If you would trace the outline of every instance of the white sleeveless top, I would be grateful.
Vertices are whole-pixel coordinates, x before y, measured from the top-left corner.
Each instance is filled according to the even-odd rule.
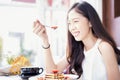
[[[84,51],[85,59],[84,59],[82,64],[83,72],[82,76],[81,77],[82,80],[107,80],[107,74],[105,64],[104,64],[102,56],[98,48],[99,45],[101,41],[101,39],[98,39],[96,42],[96,43],[93,48],[87,51]]]

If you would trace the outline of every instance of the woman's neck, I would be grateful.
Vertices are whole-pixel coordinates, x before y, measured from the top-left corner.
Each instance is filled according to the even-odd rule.
[[[84,40],[83,39],[84,48],[86,51],[92,48],[95,44],[97,40],[97,38],[95,37],[90,37],[88,38]]]

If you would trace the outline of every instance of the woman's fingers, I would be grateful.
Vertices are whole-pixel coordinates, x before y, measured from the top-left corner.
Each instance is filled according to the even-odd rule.
[[[35,27],[34,26],[33,32],[36,33],[41,32],[39,31],[43,28],[38,25]]]
[[[40,24],[38,20],[36,20],[35,22],[34,20],[33,27],[36,27],[36,25]]]
[[[40,23],[39,20],[36,20],[34,23],[33,32],[39,36],[41,36],[41,37],[46,35],[44,35],[46,32],[45,26]]]
[[[46,33],[46,32],[45,28],[42,29],[36,34],[42,37],[45,37]]]
[[[39,30],[43,27],[42,26],[38,20],[35,21],[33,27],[34,25],[33,29],[34,27],[33,32],[37,33],[35,32],[41,31]]]
[[[41,29],[39,26],[40,25],[36,25],[33,30],[34,34],[35,33]]]

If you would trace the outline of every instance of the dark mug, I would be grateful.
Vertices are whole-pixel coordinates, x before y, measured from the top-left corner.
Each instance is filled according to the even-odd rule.
[[[43,68],[41,67],[30,66],[28,67],[21,67],[20,72],[21,72],[20,76],[22,77],[20,78],[27,79],[32,76],[39,75],[37,74],[42,74],[43,72]]]

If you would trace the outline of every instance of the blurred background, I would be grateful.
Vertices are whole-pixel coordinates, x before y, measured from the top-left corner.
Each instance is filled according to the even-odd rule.
[[[87,1],[95,8],[98,13],[101,20],[105,26],[105,27],[115,40],[117,43],[118,48],[120,45],[120,36],[119,38],[120,30],[120,8],[118,7],[120,3],[120,1],[118,0],[0,0],[0,66],[3,66],[8,65],[7,60],[8,57],[22,55],[26,56],[30,61],[33,64],[31,65],[43,66],[44,68],[44,54],[42,53],[41,42],[39,38],[39,37],[34,34],[32,29],[33,27],[33,22],[37,19],[41,21],[44,24],[48,26],[55,26],[59,27],[55,30],[51,29],[52,28],[47,28],[48,33],[50,40],[51,47],[53,55],[55,62],[59,61],[60,58],[65,54],[66,42],[67,37],[66,36],[66,15],[68,10],[74,2]]]

